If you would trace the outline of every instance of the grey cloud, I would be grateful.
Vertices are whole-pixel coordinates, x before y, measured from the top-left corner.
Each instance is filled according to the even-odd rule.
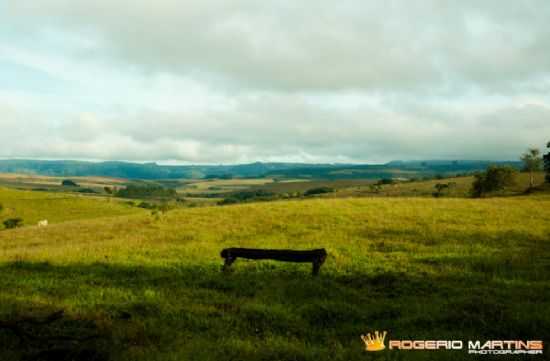
[[[496,111],[483,117],[479,124],[486,127],[491,127],[500,131],[504,129],[519,130],[532,133],[548,131],[550,127],[550,107],[545,105],[530,104],[519,106],[510,106]]]
[[[393,159],[452,158],[514,159],[528,146],[543,146],[550,131],[550,112],[548,107],[534,104],[520,107],[500,107],[489,113],[473,113],[468,116],[473,121],[456,123],[439,121],[441,116],[452,117],[452,113],[446,114],[445,105],[439,110],[436,104],[431,104],[432,110],[425,113],[367,106],[345,110],[331,110],[323,109],[308,101],[296,99],[294,95],[278,95],[238,101],[239,106],[223,114],[213,111],[171,113],[151,111],[137,115],[120,114],[107,117],[91,114],[76,114],[59,125],[35,121],[24,128],[24,143],[7,136],[1,138],[0,156],[16,156],[66,158],[68,153],[74,158],[141,160],[172,160],[195,163],[229,163],[260,160],[339,161],[351,162],[374,161],[388,161]]]
[[[477,1],[444,2],[439,0],[407,1],[251,1],[101,0],[91,1],[43,0],[10,2],[0,5],[0,44],[0,60],[24,65],[59,81],[54,92],[38,92],[33,76],[21,77],[17,95],[0,90],[0,157],[80,158],[85,159],[168,160],[197,163],[229,163],[260,160],[327,161],[353,162],[427,158],[514,159],[528,146],[544,146],[550,135],[550,47],[550,2],[543,0],[525,2]]]
[[[188,2],[169,0],[152,2],[144,0],[94,1],[45,0],[40,2],[11,2],[7,11],[22,19],[29,19],[24,26],[32,28],[35,22],[48,23],[50,27],[97,34],[103,41],[102,54],[110,54],[114,60],[139,66],[152,71],[169,72],[234,82],[242,86],[277,89],[382,89],[388,91],[404,91],[418,89],[448,91],[456,88],[479,87],[495,91],[513,91],[519,86],[536,88],[533,79],[550,73],[550,31],[546,23],[550,17],[550,4],[545,0],[536,0],[527,2],[477,1],[444,2],[436,0],[415,1],[393,0],[383,2],[363,1],[336,2],[332,1],[285,1],[273,2],[208,0]]]

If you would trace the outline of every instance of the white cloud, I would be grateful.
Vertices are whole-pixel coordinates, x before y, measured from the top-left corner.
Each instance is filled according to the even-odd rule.
[[[112,1],[24,0],[0,5],[0,79],[10,79],[10,88],[0,89],[0,156],[178,161],[208,163],[266,160],[325,161],[382,161],[394,159],[445,158],[512,159],[528,146],[543,146],[550,136],[550,32],[550,4],[545,0],[503,3],[497,0],[449,2],[435,0],[411,1],[280,1],[276,2],[203,0],[199,1]]]
[[[187,1],[166,0],[153,3],[146,0],[100,0],[75,3],[68,0],[45,0],[40,2],[20,1],[7,5],[8,12],[25,21],[14,21],[22,27],[38,21],[45,27],[59,28],[101,39],[102,55],[153,71],[165,71],[194,76],[218,77],[246,86],[282,89],[331,89],[354,88],[378,89],[451,87],[472,85],[497,89],[513,87],[514,82],[530,80],[548,72],[550,32],[547,26],[550,8],[545,0],[503,3],[499,1],[463,1],[455,3],[427,0],[414,2],[390,0],[383,3],[360,0],[336,3],[332,1],[276,2],[237,1],[229,3],[217,0]]]

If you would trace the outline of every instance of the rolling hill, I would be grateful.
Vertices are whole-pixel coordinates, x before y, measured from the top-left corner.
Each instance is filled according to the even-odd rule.
[[[370,179],[393,178],[414,178],[431,177],[438,174],[445,175],[451,175],[467,173],[483,170],[490,164],[508,165],[519,167],[521,163],[512,161],[506,162],[476,161],[464,160],[442,161],[417,161],[409,162],[397,161],[379,165],[321,164],[279,163],[257,163],[234,165],[200,165],[178,166],[159,165],[155,163],[105,162],[90,162],[65,160],[59,161],[27,160],[12,159],[8,160],[0,160],[0,173],[17,173],[64,177],[75,176],[94,176],[149,180],[186,178],[191,179],[210,177],[251,177],[319,179]]]
[[[110,198],[104,199],[96,197],[79,195],[55,193],[28,191],[9,189],[0,187],[0,203],[3,207],[0,211],[0,231],[4,228],[2,222],[7,219],[12,218],[21,218],[26,225],[34,225],[40,220],[46,219],[50,223],[57,223],[72,220],[79,220],[92,218],[118,216],[121,215],[141,213],[143,210],[139,208],[133,207],[119,200]]]
[[[548,339],[550,335],[550,196],[535,196],[480,199],[380,198],[316,199],[175,210],[158,219],[147,213],[110,215],[105,212],[90,212],[44,228],[30,227],[0,231],[0,320],[45,315],[60,309],[65,310],[65,319],[40,331],[55,334],[100,335],[80,346],[116,360],[339,360],[365,360],[366,356],[360,335],[377,330],[387,330],[391,339],[498,339],[512,335],[522,339]],[[318,278],[311,278],[309,265],[237,261],[231,274],[220,273],[220,249],[231,246],[304,249],[325,247],[329,254]],[[17,360],[43,346],[36,342],[21,344],[13,333],[0,329],[1,360]],[[433,353],[384,351],[380,359],[427,360]],[[437,352],[437,360],[470,360],[467,352]],[[64,213],[68,204],[53,202],[41,212]],[[21,212],[34,212],[35,203],[20,202]]]

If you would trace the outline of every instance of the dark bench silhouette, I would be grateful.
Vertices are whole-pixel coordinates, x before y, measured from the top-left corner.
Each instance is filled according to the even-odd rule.
[[[312,274],[317,275],[328,254],[325,249],[303,250],[288,250],[266,249],[236,248],[228,248],[222,250],[221,257],[225,259],[223,270],[228,271],[232,263],[238,258],[242,258],[256,260],[272,260],[290,262],[307,263],[312,262]]]

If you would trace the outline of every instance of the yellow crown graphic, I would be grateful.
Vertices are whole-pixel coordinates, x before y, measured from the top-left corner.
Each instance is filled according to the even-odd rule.
[[[385,349],[384,340],[387,334],[386,330],[381,333],[375,330],[374,337],[369,332],[366,336],[361,334],[361,338],[365,344],[367,352],[368,351],[380,351]]]

